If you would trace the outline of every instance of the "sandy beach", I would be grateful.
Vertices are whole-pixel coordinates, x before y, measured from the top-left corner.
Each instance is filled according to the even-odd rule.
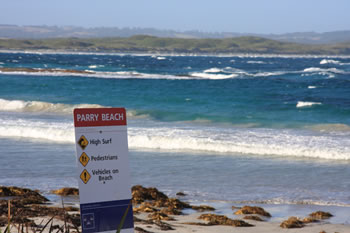
[[[227,216],[222,214],[226,210],[216,209],[207,205],[195,205],[181,201],[182,194],[176,197],[169,197],[155,188],[147,188],[139,185],[132,188],[135,232],[177,232],[181,233],[194,232],[201,232],[205,233],[214,232],[244,232],[248,233],[259,232],[296,232],[300,233],[313,232],[350,232],[350,224],[335,223],[349,218],[347,208],[325,207],[305,205],[299,208],[299,213],[286,213],[289,217],[274,217],[275,212],[267,212],[279,206],[273,205],[265,209],[258,205],[254,206],[243,205],[232,207],[232,213]],[[11,199],[11,232],[32,232],[37,231],[50,232],[63,231],[76,232],[81,231],[78,203],[77,189],[73,188],[60,189],[52,192],[61,196],[66,210],[62,209],[62,203],[48,201],[45,197],[33,190],[2,186],[0,190],[1,218],[1,231],[5,232],[8,219],[8,199]],[[296,222],[289,223],[284,227],[280,224],[291,216],[296,216]],[[310,214],[300,215],[302,209],[304,213],[316,208],[320,209]],[[323,209],[332,210],[332,213],[319,210]],[[296,208],[291,205],[290,209]],[[255,220],[246,218],[254,218]]]
[[[163,221],[166,223],[170,224],[174,230],[169,230],[169,232],[184,233],[196,232],[205,233],[211,233],[215,232],[226,233],[236,232],[241,233],[253,233],[257,232],[266,233],[282,232],[295,233],[307,233],[332,232],[345,233],[350,232],[350,226],[342,224],[332,224],[324,222],[320,223],[315,223],[309,224],[303,228],[285,229],[281,228],[279,223],[249,221],[246,221],[256,226],[252,227],[242,227],[220,226],[200,226],[185,224],[191,222],[199,222],[204,223],[204,221],[198,221],[199,214],[190,214],[192,215],[181,216],[175,217],[176,221]],[[155,233],[162,232],[168,232],[165,230],[161,230],[158,226],[151,224],[135,223],[135,232],[151,232]],[[50,217],[44,218],[33,218],[37,224],[49,221]],[[64,222],[60,220],[55,219],[55,224],[63,226]],[[10,232],[18,232],[18,229],[16,227],[12,227]],[[0,227],[1,231],[4,232],[7,227]],[[47,229],[42,232],[49,232],[49,230]],[[74,233],[74,230],[70,231]]]
[[[177,221],[173,222],[166,222],[174,226],[175,230],[170,232],[187,233],[191,232],[212,233],[216,232],[225,233],[235,232],[242,233],[253,233],[257,232],[266,233],[280,232],[297,233],[316,233],[324,231],[328,233],[332,232],[350,232],[350,225],[336,224],[332,224],[324,222],[319,223],[315,223],[309,224],[302,228],[284,229],[280,227],[280,223],[272,222],[259,222],[251,220],[245,220],[249,223],[255,225],[254,227],[242,227],[220,226],[199,226],[184,224],[190,222],[205,222],[203,221],[199,221],[198,218],[200,216],[199,212],[191,215],[175,217]],[[139,227],[148,231],[153,232],[165,232],[152,225],[149,225],[136,223],[134,227]]]

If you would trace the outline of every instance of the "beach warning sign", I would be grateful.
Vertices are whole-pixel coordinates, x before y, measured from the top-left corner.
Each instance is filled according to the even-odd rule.
[[[80,200],[80,205],[82,229],[82,233],[103,232],[111,232],[132,233],[134,232],[132,207],[131,204],[131,186],[129,164],[127,134],[126,112],[124,108],[94,108],[92,109],[74,109],[74,116],[75,134]]]

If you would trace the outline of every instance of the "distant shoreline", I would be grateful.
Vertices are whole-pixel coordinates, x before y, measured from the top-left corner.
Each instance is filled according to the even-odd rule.
[[[169,38],[164,38],[141,35],[125,38],[90,38],[86,39],[82,38],[66,38],[44,39],[0,39],[0,50],[15,50],[54,51],[65,51],[95,53],[120,53],[133,54],[138,53],[145,54],[184,54],[207,55],[254,54],[264,55],[268,54],[291,55],[313,55],[322,56],[341,55],[350,56],[350,42],[345,43],[317,45],[301,44],[272,40],[259,37],[247,36],[243,37],[219,39],[191,39]]]
[[[176,57],[181,56],[208,57],[256,57],[256,58],[260,57],[264,57],[264,58],[268,57],[273,58],[277,57],[286,58],[350,58],[350,54],[348,55],[333,55],[321,54],[317,55],[309,54],[274,54],[244,53],[202,53],[198,54],[194,53],[179,53],[157,52],[148,52],[142,53],[135,51],[136,52],[129,51],[131,52],[104,52],[82,51],[65,50],[45,49],[44,50],[38,49],[0,49],[0,53],[14,53],[41,54],[45,54],[49,55],[52,54],[83,55],[114,56],[163,56]]]

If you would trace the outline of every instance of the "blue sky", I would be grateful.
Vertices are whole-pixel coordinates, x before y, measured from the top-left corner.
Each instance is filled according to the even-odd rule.
[[[340,30],[350,30],[350,0],[219,0],[112,0],[1,0],[0,17],[0,24],[66,26],[70,25],[74,26],[95,27],[103,26],[108,27],[151,27],[161,29],[170,29],[183,31],[188,30],[198,30],[208,32],[218,32],[225,31],[229,32],[270,33],[302,32],[309,31],[322,32]]]

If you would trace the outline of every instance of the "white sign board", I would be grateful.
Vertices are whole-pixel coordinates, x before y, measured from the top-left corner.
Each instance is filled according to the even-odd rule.
[[[121,233],[130,233],[134,232],[132,207],[131,200],[131,186],[129,166],[127,134],[126,113],[125,108],[96,108],[92,109],[74,109],[74,118],[77,160],[80,200],[81,221],[83,233],[102,232],[116,232],[119,228]]]

